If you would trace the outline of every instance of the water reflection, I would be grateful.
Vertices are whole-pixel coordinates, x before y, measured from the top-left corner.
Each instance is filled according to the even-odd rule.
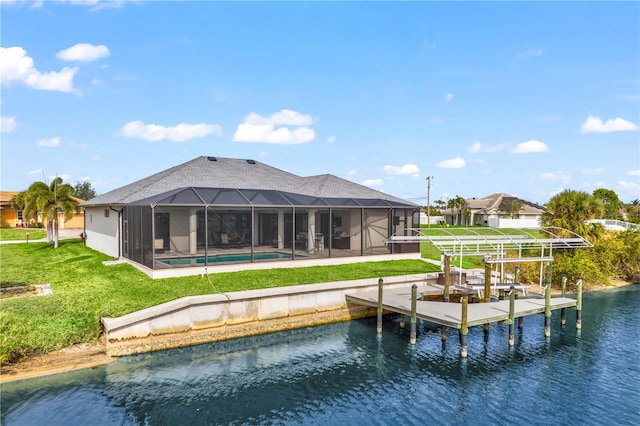
[[[399,318],[386,318],[381,336],[376,336],[375,318],[122,358],[104,367],[2,385],[2,424],[332,424],[348,422],[352,424],[514,424],[566,424],[574,422],[632,424],[640,423],[640,393],[637,386],[640,376],[637,359],[640,342],[638,333],[640,286],[622,290],[586,296],[582,332],[576,332],[574,311],[567,311],[567,326],[560,328],[558,312],[552,318],[552,337],[544,339],[543,316],[526,318],[523,331],[516,329],[515,347],[509,348],[507,326],[494,324],[486,335],[480,326],[469,329],[469,359],[460,358],[457,332],[448,329],[448,339],[443,343],[438,326],[419,321],[417,345],[409,345],[409,327],[399,328]]]

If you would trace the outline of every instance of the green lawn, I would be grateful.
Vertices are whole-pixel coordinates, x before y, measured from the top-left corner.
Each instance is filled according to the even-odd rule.
[[[45,238],[47,237],[46,230],[40,229],[34,229],[12,228],[0,228],[0,241],[21,240],[26,241],[26,234],[29,234],[29,239],[33,240]]]
[[[77,343],[96,341],[101,331],[99,321],[100,317],[116,317],[185,296],[208,294],[214,292],[207,279],[199,276],[153,280],[128,264],[105,266],[101,262],[112,258],[85,247],[80,240],[61,240],[59,249],[53,249],[51,245],[42,243],[0,245],[0,282],[5,286],[49,283],[54,291],[52,296],[2,300],[0,312],[0,362],[14,361],[26,356],[49,352]],[[210,278],[218,291],[225,292],[273,287],[439,271],[439,267],[419,260],[400,260],[380,262],[364,262],[356,264],[285,269],[277,268],[267,270],[212,274]]]

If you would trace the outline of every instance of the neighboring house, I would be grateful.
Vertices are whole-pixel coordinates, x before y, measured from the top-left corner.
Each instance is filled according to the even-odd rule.
[[[465,199],[465,205],[460,209],[447,209],[442,211],[447,224],[458,224],[466,226],[487,226],[493,228],[533,228],[541,226],[541,218],[545,208],[539,205],[511,195],[502,193],[496,193],[483,198],[477,198]],[[511,202],[518,199],[522,204],[522,208],[512,219],[507,211],[503,210],[503,202]]]
[[[0,210],[2,214],[2,220],[7,223],[11,227],[21,227],[23,223],[22,211],[17,211],[10,207],[10,202],[11,198],[19,193],[18,191],[0,191]]]
[[[28,221],[23,216],[22,210],[16,210],[10,207],[10,201],[12,197],[20,193],[19,191],[0,191],[0,209],[2,212],[2,219],[11,227],[24,227],[35,226],[36,221],[42,223],[42,219],[40,215],[35,219]],[[84,226],[84,212],[80,209],[70,217],[65,219],[65,218],[63,213],[59,213],[58,223],[60,228],[75,228],[82,229]],[[79,203],[85,202],[84,200],[73,197]]]
[[[253,262],[266,260],[387,254],[396,250],[407,250],[387,243],[392,234],[405,235],[412,226],[412,214],[420,208],[409,202],[329,174],[307,177],[301,177],[253,160],[203,156],[96,197],[82,204],[85,210],[85,228],[88,246],[115,257],[121,257],[153,269],[162,269],[189,266],[204,266],[230,262]]]

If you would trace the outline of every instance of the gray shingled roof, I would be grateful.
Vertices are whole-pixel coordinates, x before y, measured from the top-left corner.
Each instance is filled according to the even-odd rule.
[[[98,196],[84,203],[83,206],[112,205],[116,204],[125,205],[152,198],[180,188],[196,187],[249,189],[260,190],[275,190],[316,197],[375,199],[385,200],[410,206],[418,206],[409,202],[329,174],[306,177],[301,177],[257,161],[240,159],[201,156],[182,164]]]
[[[474,209],[479,209],[485,213],[492,213],[500,210],[500,207],[503,201],[519,200],[523,204],[521,213],[526,214],[539,214],[545,211],[544,207],[529,201],[504,193],[495,193],[479,199],[466,199],[467,206]]]

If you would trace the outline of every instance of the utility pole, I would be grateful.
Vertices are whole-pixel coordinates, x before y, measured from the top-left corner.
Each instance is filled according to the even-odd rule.
[[[425,179],[427,179],[427,227],[430,228],[430,195],[431,183],[431,179],[433,179],[433,176],[429,176]]]

